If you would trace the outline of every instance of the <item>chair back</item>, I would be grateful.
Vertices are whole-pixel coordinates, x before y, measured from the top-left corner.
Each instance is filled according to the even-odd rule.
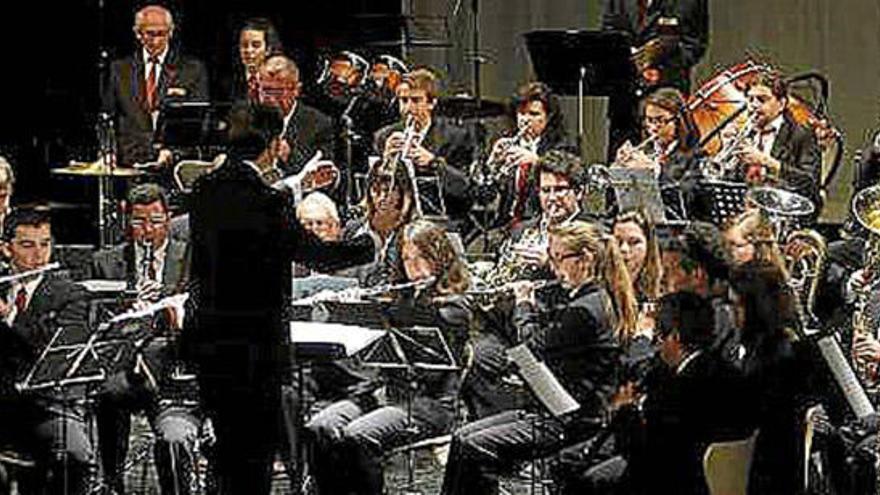
[[[711,495],[747,495],[749,475],[758,431],[757,430],[749,437],[742,440],[712,443],[707,447],[703,460],[705,478]]]

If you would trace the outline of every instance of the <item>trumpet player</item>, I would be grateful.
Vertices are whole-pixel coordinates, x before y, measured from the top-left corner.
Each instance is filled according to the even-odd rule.
[[[417,176],[435,176],[441,178],[443,194],[450,220],[461,222],[465,220],[469,211],[469,204],[467,168],[473,156],[472,138],[467,130],[446,119],[437,118],[434,114],[438,99],[439,82],[433,72],[425,68],[415,70],[404,76],[396,91],[401,121],[376,131],[374,145],[375,152],[387,161],[411,160]],[[399,156],[405,152],[407,156]]]
[[[502,191],[501,198],[499,223],[504,224],[510,221],[517,222],[534,214],[537,208],[536,204],[527,204],[534,195],[535,185],[529,180],[531,169],[538,161],[540,157],[552,150],[559,150],[575,152],[575,148],[566,130],[563,116],[558,98],[546,84],[539,82],[532,82],[519,87],[512,101],[515,112],[516,130],[496,140],[487,161],[490,171],[495,177]]]
[[[747,90],[748,110],[756,130],[754,139],[743,141],[735,151],[735,156],[740,160],[747,182],[772,185],[801,195],[814,202],[817,214],[821,209],[822,201],[819,195],[821,160],[820,152],[814,133],[808,128],[796,123],[786,109],[788,98],[788,86],[781,74],[774,72],[760,73]]]

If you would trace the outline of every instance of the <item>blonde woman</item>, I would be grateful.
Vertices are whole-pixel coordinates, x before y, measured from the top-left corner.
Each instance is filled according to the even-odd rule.
[[[549,233],[549,257],[552,270],[563,289],[561,300],[549,307],[547,313],[539,314],[535,300],[534,283],[525,281],[514,283],[517,304],[514,314],[515,325],[526,346],[541,359],[581,405],[579,410],[563,420],[553,417],[542,417],[524,409],[502,412],[465,425],[454,434],[442,492],[447,495],[462,494],[475,495],[497,493],[497,471],[537,455],[541,456],[595,434],[590,421],[606,414],[611,396],[617,389],[620,347],[630,340],[636,329],[637,310],[631,282],[615,239],[595,224],[581,221],[573,221],[551,227]]]

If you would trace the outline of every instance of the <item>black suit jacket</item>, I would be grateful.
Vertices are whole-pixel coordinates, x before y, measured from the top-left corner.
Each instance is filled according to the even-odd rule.
[[[655,86],[674,86],[685,92],[689,92],[691,68],[698,63],[705,53],[709,42],[709,12],[707,0],[654,0],[646,13],[644,24],[639,26],[639,0],[603,0],[602,29],[622,31],[631,34],[633,46],[640,46],[662,33],[661,20],[674,18],[678,19],[678,36],[670,36],[668,48],[663,52],[657,67],[660,71],[660,79]]]
[[[645,424],[642,450],[635,452],[630,472],[636,485],[645,484],[637,493],[680,494],[708,494],[702,467],[702,459],[708,445],[714,442],[745,438],[753,432],[752,416],[743,410],[747,406],[745,381],[741,373],[727,361],[710,352],[703,352],[695,357],[680,373],[673,373],[661,363],[661,378],[650,385],[644,407]]]
[[[780,180],[780,187],[799,194],[811,200],[816,206],[816,216],[821,211],[822,201],[819,194],[820,188],[821,156],[815,136],[810,128],[795,123],[789,116],[785,115],[783,123],[779,130],[770,153],[772,157],[780,161],[782,165]]]
[[[473,137],[467,129],[457,125],[447,119],[433,118],[431,127],[422,142],[423,147],[434,154],[436,158],[433,169],[442,176],[445,200],[449,216],[453,219],[461,219],[466,217],[470,209],[469,186],[470,182],[468,173],[470,164],[474,157]],[[374,139],[374,150],[379,156],[383,156],[386,142],[391,133],[404,130],[404,123],[399,122],[382,128],[376,132]]]
[[[12,339],[16,341],[16,348],[22,352],[20,363],[26,366],[17,370],[20,379],[35,364],[40,354],[51,341],[58,328],[64,328],[55,345],[73,344],[86,342],[89,336],[87,295],[85,290],[68,279],[65,273],[46,273],[34,292],[24,312],[17,315],[11,327]],[[52,371],[60,374],[63,370],[59,368]]]
[[[117,128],[118,160],[120,165],[130,165],[135,162],[146,162],[155,158],[156,152],[153,148],[156,138],[152,119],[146,107],[146,66],[140,49],[137,53],[115,61],[111,64],[109,76],[102,99],[102,110],[115,116]],[[208,79],[207,71],[203,63],[196,59],[182,55],[171,49],[166,57],[158,82],[159,108],[165,101],[180,100],[204,101],[209,98]],[[185,94],[179,96],[169,95],[169,89],[173,93],[178,93],[182,90]]]
[[[543,315],[539,315],[532,304],[519,304],[514,311],[514,323],[520,334],[527,336],[525,342],[559,379],[562,384],[582,406],[579,415],[594,416],[603,414],[607,409],[608,401],[618,384],[620,349],[614,333],[615,318],[608,293],[594,283],[588,283],[553,306]]]
[[[127,280],[132,287],[136,281],[137,267],[135,267],[135,257],[134,246],[129,242],[96,252],[93,257],[92,278],[115,280]],[[169,295],[181,292],[185,289],[188,280],[190,268],[190,253],[186,243],[177,239],[169,238],[162,276],[162,282],[165,294]]]
[[[290,155],[286,161],[279,163],[279,167],[283,170],[285,177],[299,172],[305,164],[317,151],[321,151],[324,159],[334,160],[335,132],[332,119],[316,109],[298,101],[285,133],[285,138],[291,149]]]
[[[291,261],[310,262],[327,271],[370,262],[373,258],[373,242],[366,236],[331,244],[322,243],[299,227],[287,195],[265,185],[252,168],[237,158],[231,156],[223,166],[197,181],[192,196],[190,219],[192,250],[192,272],[187,327],[183,333],[187,346],[208,374],[236,377],[248,383],[276,373],[289,360],[286,353],[288,336],[282,321],[291,285]]]

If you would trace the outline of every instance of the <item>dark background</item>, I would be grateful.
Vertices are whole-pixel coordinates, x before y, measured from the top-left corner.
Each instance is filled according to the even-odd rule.
[[[0,52],[3,70],[0,79],[0,152],[10,160],[19,175],[14,201],[18,203],[47,200],[69,204],[79,202],[94,203],[94,186],[86,179],[62,179],[50,176],[49,168],[65,165],[70,160],[90,161],[96,159],[94,126],[98,107],[100,72],[100,47],[105,47],[109,60],[127,55],[137,47],[132,30],[134,13],[146,3],[159,3],[171,9],[175,17],[176,31],[173,43],[182,47],[184,52],[201,58],[208,66],[213,94],[218,80],[227,75],[237,54],[237,32],[242,20],[254,16],[268,17],[276,24],[288,53],[300,64],[305,82],[315,80],[323,53],[362,46],[370,42],[399,38],[399,28],[393,14],[400,14],[400,0],[325,0],[309,2],[185,0],[157,2],[121,0],[73,0],[64,2],[16,1],[16,14],[7,16],[0,34]],[[94,214],[86,209],[77,215],[84,218]],[[393,48],[381,48],[382,53],[395,53]]]

